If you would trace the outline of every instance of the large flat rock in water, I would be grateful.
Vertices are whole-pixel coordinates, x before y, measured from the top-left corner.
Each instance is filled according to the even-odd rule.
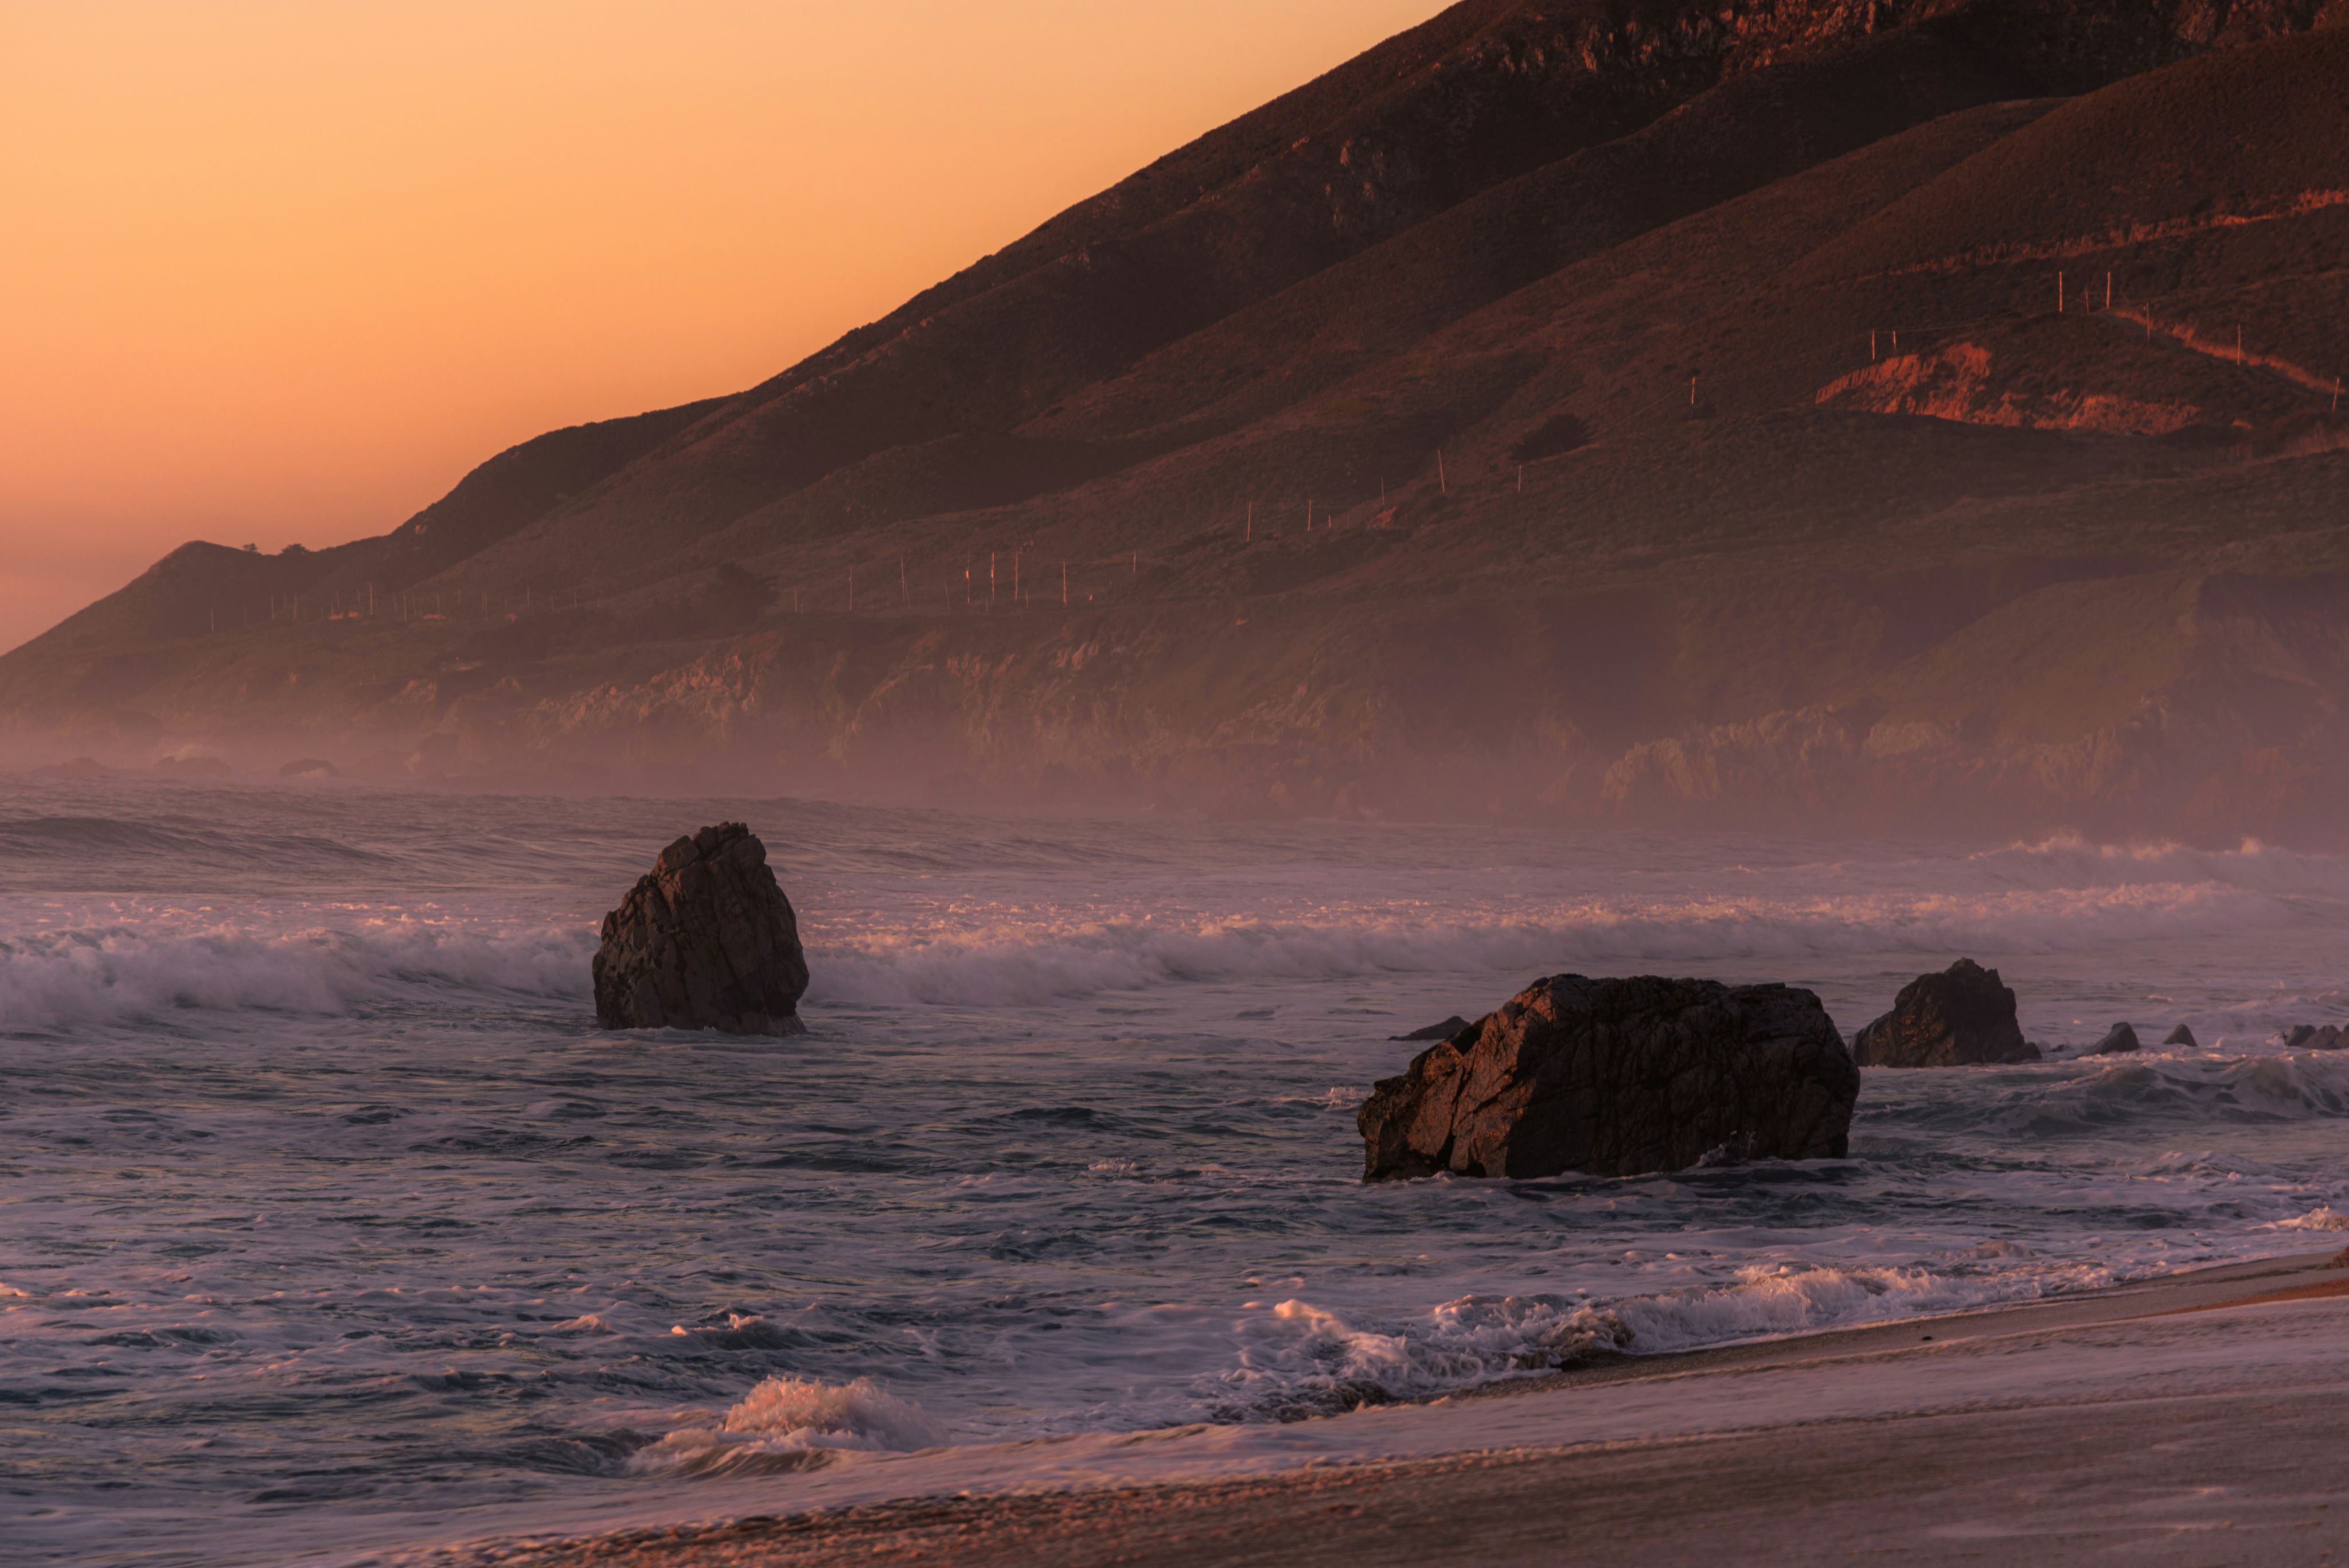
[[[1357,1117],[1365,1143],[1366,1181],[1436,1175],[1538,1178],[1569,1171],[1621,1175],[1684,1168],[1712,1155],[1795,1158],[1844,1158],[1860,1075],[1815,993],[1781,985],[1728,986],[1716,981],[1652,977],[1596,980],[1568,973],[1538,981],[1503,1007],[1413,1059],[1404,1075],[1380,1082]]]

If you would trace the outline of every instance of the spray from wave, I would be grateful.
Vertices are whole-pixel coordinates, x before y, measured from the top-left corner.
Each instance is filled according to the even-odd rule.
[[[1214,1418],[1224,1420],[1295,1419],[1402,1399],[1433,1397],[1497,1379],[1567,1367],[1620,1355],[1657,1354],[1891,1321],[2110,1283],[2110,1271],[2086,1266],[1978,1272],[1897,1267],[1841,1267],[1777,1263],[1742,1268],[1732,1282],[1671,1290],[1601,1303],[1564,1295],[1466,1296],[1443,1303],[1423,1317],[1380,1329],[1361,1327],[1302,1300],[1284,1301],[1254,1325],[1256,1342],[1244,1351],[1239,1366],[1200,1392]],[[1991,1243],[1980,1256],[2002,1261],[2010,1254]]]
[[[673,1432],[633,1455],[629,1467],[635,1473],[702,1476],[809,1468],[841,1451],[909,1451],[945,1445],[950,1440],[944,1427],[915,1403],[889,1394],[864,1376],[841,1386],[795,1376],[766,1378],[727,1412],[718,1425],[688,1427]]]

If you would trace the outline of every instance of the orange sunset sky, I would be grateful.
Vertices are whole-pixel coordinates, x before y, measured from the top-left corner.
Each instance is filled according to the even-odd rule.
[[[547,429],[735,389],[756,381],[1174,147],[1437,11],[1439,0],[1197,0],[1152,8],[1107,0],[905,0],[869,5],[730,0],[0,0],[0,649],[12,647],[125,581],[184,539],[319,545],[389,529],[498,449]]]

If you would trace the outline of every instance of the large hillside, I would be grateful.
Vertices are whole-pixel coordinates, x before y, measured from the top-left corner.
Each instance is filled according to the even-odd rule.
[[[198,751],[250,769],[318,755],[355,771],[647,788],[698,784],[902,799],[1087,801],[1246,813],[1498,815],[1594,821],[2332,837],[2349,740],[2349,426],[2336,382],[2349,357],[2349,27],[2344,0],[1470,1],[1157,163],[767,383],[708,402],[543,436],[487,462],[446,498],[380,539],[265,557],[198,543],[0,661],[0,711],[20,753],[138,766]]]

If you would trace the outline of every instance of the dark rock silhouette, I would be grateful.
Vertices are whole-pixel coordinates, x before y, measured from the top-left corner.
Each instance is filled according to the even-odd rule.
[[[2108,1033],[2089,1050],[2089,1054],[2128,1054],[2137,1052],[2142,1045],[2131,1024],[2123,1022],[2116,1023]]]
[[[705,1029],[737,1034],[786,1035],[804,1032],[795,1008],[810,980],[793,911],[769,867],[763,844],[741,824],[728,822],[671,843],[602,925],[602,944],[592,967],[598,1020],[605,1027]]]
[[[2292,1028],[2284,1042],[2288,1049],[2333,1050],[2349,1044],[2349,1035],[2336,1025],[2315,1026],[2303,1024]]]
[[[1943,972],[1920,976],[1900,991],[1890,1012],[1864,1027],[1853,1042],[1852,1055],[1860,1065],[1929,1067],[2036,1061],[2042,1057],[2038,1048],[2025,1041],[2018,1025],[2014,992],[2002,984],[1998,973],[1963,957]]]
[[[1653,977],[1597,980],[1568,974],[1541,979],[1502,1008],[1415,1057],[1404,1075],[1381,1081],[1359,1113],[1367,1181],[1454,1174],[1533,1179],[1571,1170],[1614,1176],[1683,1168],[1720,1150],[1740,1158],[1815,1158],[1845,1157],[1859,1075],[1815,993],[1781,985],[1730,987],[1715,981]]]
[[[2195,1048],[2199,1044],[2189,1025],[2181,1023],[2174,1028],[2162,1043],[2166,1045],[2173,1045]]]
[[[1468,1026],[1468,1021],[1458,1015],[1454,1015],[1442,1022],[1390,1038],[1393,1040],[1406,1042],[1422,1042],[1449,1039]]]

